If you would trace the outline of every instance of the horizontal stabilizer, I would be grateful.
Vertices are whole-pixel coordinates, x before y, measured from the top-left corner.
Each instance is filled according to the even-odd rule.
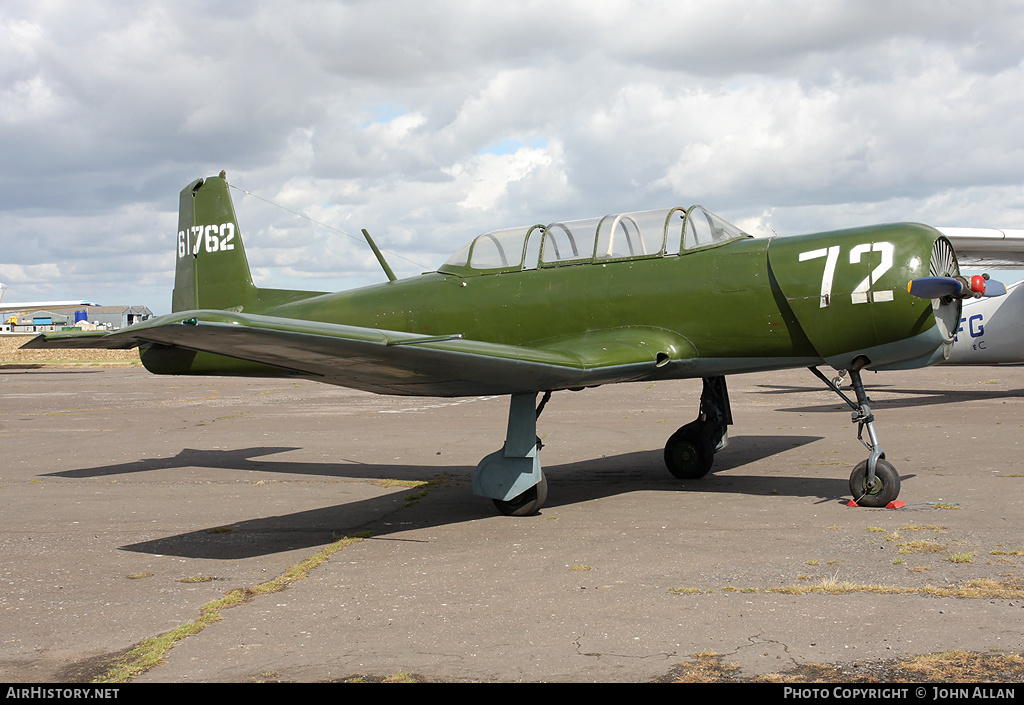
[[[21,346],[22,349],[83,349],[87,348],[102,349],[129,349],[137,346],[139,341],[126,337],[116,337],[109,331],[85,331],[57,332],[38,335]]]

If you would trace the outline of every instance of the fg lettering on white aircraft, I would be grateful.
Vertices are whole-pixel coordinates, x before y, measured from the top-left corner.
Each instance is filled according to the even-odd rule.
[[[962,317],[960,320],[961,325],[958,329],[954,341],[959,343],[961,334],[965,333],[965,323],[966,325],[966,331],[973,340],[982,337],[985,331],[984,318],[984,314],[975,314],[968,317]],[[974,349],[983,349],[986,347],[983,340],[973,344]]]

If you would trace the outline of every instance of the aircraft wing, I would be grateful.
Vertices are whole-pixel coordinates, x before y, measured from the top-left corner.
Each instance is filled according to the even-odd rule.
[[[672,361],[677,373],[680,367],[697,363],[697,353],[686,338],[662,329],[631,327],[591,332],[548,340],[534,346],[510,345],[461,338],[457,333],[435,336],[261,315],[204,310],[173,313],[113,332],[53,333],[37,336],[23,348],[123,348],[155,346],[142,351],[143,362],[156,373],[171,349],[173,373],[200,374],[216,369],[221,375],[232,371],[200,354],[205,353],[261,365],[334,384],[381,393],[434,396],[461,396],[555,390],[658,377],[657,369]],[[252,370],[240,374],[259,374]]]
[[[981,228],[941,227],[938,230],[949,239],[953,246],[962,269],[1017,269],[1024,268],[1024,230]]]

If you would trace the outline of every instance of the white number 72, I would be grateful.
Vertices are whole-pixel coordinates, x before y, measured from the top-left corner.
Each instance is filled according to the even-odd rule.
[[[870,252],[877,252],[881,254],[881,263],[857,285],[851,294],[852,304],[888,301],[893,301],[893,290],[870,291],[870,287],[874,284],[892,267],[894,260],[894,245],[890,242],[880,242],[876,243],[865,243],[855,246],[850,253],[850,264],[858,264],[863,254]],[[799,261],[807,261],[824,257],[826,261],[822,279],[820,295],[820,307],[824,308],[830,306],[835,271],[839,258],[840,246],[836,245],[825,248],[803,252],[798,255]]]

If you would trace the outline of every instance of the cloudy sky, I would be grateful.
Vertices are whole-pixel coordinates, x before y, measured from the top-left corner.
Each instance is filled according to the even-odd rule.
[[[461,244],[481,232],[501,227],[698,203],[756,234],[791,234],[910,219],[936,225],[1024,228],[1024,6],[1017,2],[758,0],[445,1],[215,0],[4,0],[0,8],[0,281],[9,285],[6,301],[84,298],[107,304],[141,304],[168,313],[174,260],[177,194],[190,180],[227,170],[256,282],[264,285],[330,291],[382,281],[384,275],[358,233],[367,227],[401,277],[436,268]]]

